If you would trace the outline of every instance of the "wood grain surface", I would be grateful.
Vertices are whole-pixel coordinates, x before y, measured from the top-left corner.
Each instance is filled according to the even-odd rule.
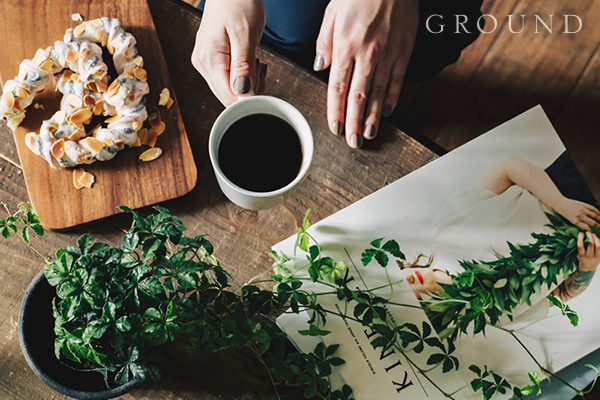
[[[76,189],[72,182],[72,169],[53,169],[46,161],[32,153],[25,144],[25,134],[32,131],[39,132],[42,121],[48,119],[58,108],[62,94],[50,89],[37,96],[34,102],[44,105],[44,110],[30,106],[26,111],[26,118],[15,133],[18,152],[30,198],[44,226],[50,229],[63,229],[115,214],[119,205],[137,208],[178,197],[189,192],[196,184],[197,172],[177,102],[169,109],[160,106],[161,117],[166,124],[166,129],[155,145],[163,150],[162,156],[153,162],[143,162],[137,159],[146,146],[122,150],[113,160],[84,166],[85,170],[96,176],[96,182],[91,189]],[[71,18],[71,14],[80,13],[86,21],[102,17],[118,18],[126,30],[135,36],[139,53],[144,57],[144,66],[148,73],[150,92],[146,97],[148,112],[158,105],[158,95],[163,88],[173,89],[150,12],[146,0],[86,1],[48,1],[26,0],[14,3],[3,2],[0,9],[4,23],[0,28],[3,44],[0,53],[0,79],[5,82],[17,75],[19,63],[26,58],[32,58],[38,48],[45,48],[62,39],[66,29],[78,25]]]

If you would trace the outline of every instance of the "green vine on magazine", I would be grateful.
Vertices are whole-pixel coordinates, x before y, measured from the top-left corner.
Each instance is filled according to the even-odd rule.
[[[372,332],[371,346],[385,350],[395,349],[405,354],[410,363],[444,395],[450,398],[456,393],[447,393],[427,376],[436,367],[447,373],[459,369],[459,360],[454,356],[455,346],[450,336],[443,340],[438,339],[432,326],[424,322],[421,327],[409,323],[397,326],[387,317],[386,307],[403,306],[374,295],[374,290],[351,290],[345,282],[346,265],[323,255],[321,249],[309,233],[308,211],[298,232],[296,246],[307,254],[309,279],[293,277],[298,270],[286,255],[268,252],[276,260],[270,269],[236,290],[230,287],[231,277],[214,256],[212,246],[205,236],[187,237],[182,221],[161,207],[154,207],[157,213],[144,217],[125,207],[121,207],[133,216],[133,224],[117,248],[96,242],[87,233],[78,239],[77,246],[58,250],[54,261],[48,263],[45,270],[47,279],[57,290],[57,297],[53,303],[56,336],[55,345],[56,355],[85,365],[102,373],[108,385],[135,379],[160,379],[159,362],[166,343],[176,340],[182,340],[191,353],[208,353],[230,348],[248,348],[264,366],[276,392],[268,399],[282,399],[282,386],[299,388],[306,398],[335,399],[352,399],[352,390],[347,384],[338,389],[332,388],[330,378],[335,368],[345,362],[335,355],[339,346],[319,344],[312,352],[305,354],[290,349],[286,336],[279,331],[273,320],[283,312],[297,313],[302,309],[309,311],[311,317],[301,335],[322,336],[329,334],[326,324],[328,316],[337,316],[360,323]],[[481,390],[484,400],[511,390],[516,397],[541,389],[539,375],[530,373],[532,384],[517,388],[485,367],[469,366],[475,377],[467,387],[475,391]],[[374,260],[386,270],[390,258],[405,259],[399,245],[393,240],[376,239],[360,258],[365,266]],[[319,283],[346,305],[342,311],[325,309],[319,302],[320,293],[303,290],[305,280]],[[6,229],[15,232],[17,222],[39,234],[44,232],[32,227],[40,222],[25,213],[26,218],[0,220],[3,237]],[[427,348],[434,350],[423,367],[410,360],[410,352],[421,353]],[[272,290],[261,289],[255,285],[262,282],[276,284]]]

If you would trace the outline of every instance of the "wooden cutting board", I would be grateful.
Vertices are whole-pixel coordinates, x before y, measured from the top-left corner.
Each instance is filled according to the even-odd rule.
[[[16,2],[2,0],[0,4],[0,82],[12,79],[17,75],[20,62],[26,58],[32,59],[38,48],[46,48],[58,40],[62,40],[66,29],[76,27],[80,22],[72,21],[71,14],[79,13],[85,21],[103,17],[118,18],[125,30],[136,36],[138,52],[144,59],[144,67],[147,71],[150,92],[146,97],[149,114],[158,103],[159,94],[164,87],[168,88],[175,102],[169,110],[163,106],[159,107],[166,128],[155,144],[163,150],[162,156],[151,162],[141,162],[138,157],[148,146],[126,149],[118,153],[112,160],[84,166],[85,170],[96,176],[96,182],[91,189],[76,189],[72,182],[72,169],[54,169],[44,160],[30,151],[25,144],[25,133],[38,132],[43,120],[49,119],[58,108],[62,94],[51,89],[39,94],[33,102],[43,105],[44,110],[27,107],[25,119],[15,133],[15,139],[30,199],[44,226],[49,229],[63,229],[116,214],[118,205],[125,205],[135,209],[181,196],[192,190],[197,181],[197,172],[193,157],[152,18],[146,0],[77,1],[73,0],[23,0]]]

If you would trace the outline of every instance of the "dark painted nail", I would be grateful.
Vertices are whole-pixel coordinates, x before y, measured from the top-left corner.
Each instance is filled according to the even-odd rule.
[[[368,139],[373,139],[376,135],[376,127],[372,124],[368,124],[365,129],[364,137]]]
[[[250,89],[250,85],[251,83],[249,78],[247,77],[238,77],[234,82],[233,88],[235,94],[245,94],[249,93]]]
[[[332,126],[332,132],[334,135],[339,136],[341,133],[341,125],[340,121],[335,121]]]
[[[316,71],[321,71],[324,65],[324,60],[322,56],[318,54],[317,54],[314,61],[313,69]]]
[[[385,117],[389,117],[392,113],[393,109],[391,105],[385,105],[383,109],[382,114]]]
[[[358,133],[354,133],[350,135],[349,141],[350,147],[355,148],[359,148],[362,144],[362,137]]]

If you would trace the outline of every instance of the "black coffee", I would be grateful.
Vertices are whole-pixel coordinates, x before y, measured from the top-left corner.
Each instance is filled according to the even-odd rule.
[[[300,170],[303,156],[301,142],[294,128],[286,121],[278,117],[267,114],[252,114],[244,117],[232,124],[222,137],[218,151],[218,160],[221,170],[230,181],[244,189],[256,192],[269,192],[282,188],[292,182],[297,176]]]

